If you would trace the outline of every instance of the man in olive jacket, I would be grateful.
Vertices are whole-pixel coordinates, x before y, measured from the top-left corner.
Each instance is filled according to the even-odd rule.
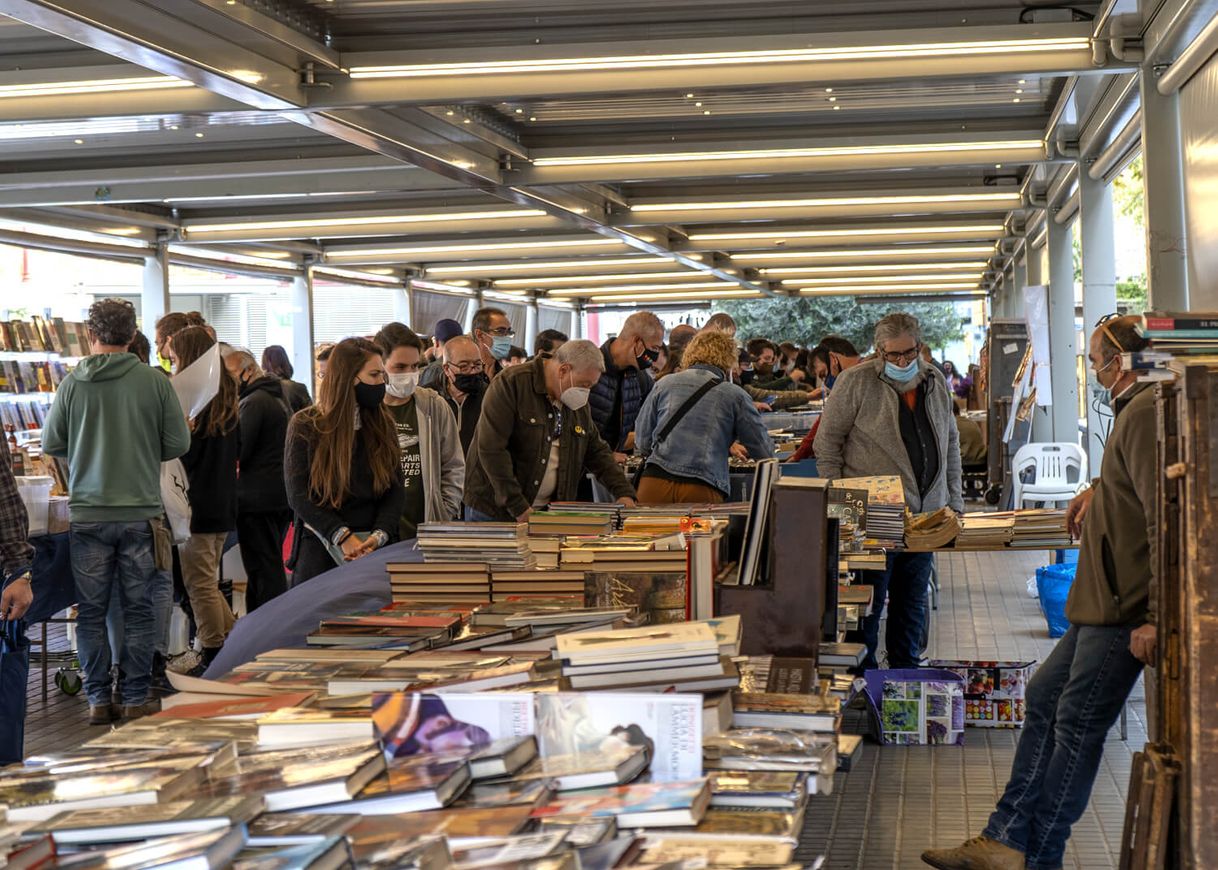
[[[551,356],[545,354],[524,365],[511,367],[494,379],[485,394],[481,414],[467,459],[465,493],[466,521],[525,521],[532,510],[554,501],[574,500],[583,474],[594,473],[620,503],[633,506],[635,493],[594,424],[587,404],[589,392],[605,369],[601,351],[591,341],[577,340],[565,343]]]
[[[1065,610],[1072,626],[1038,670],[1026,689],[1026,717],[1007,787],[983,834],[958,848],[925,852],[922,860],[941,870],[1044,870],[1060,868],[1071,828],[1086,808],[1102,754],[1105,739],[1144,667],[1155,663],[1156,629],[1149,603],[1157,556],[1156,501],[1158,497],[1154,390],[1123,368],[1120,353],[1143,350],[1147,343],[1136,331],[1137,317],[1121,317],[1102,322],[1091,337],[1089,358],[1098,383],[1111,399],[1115,420],[1095,485],[1072,501],[1067,516],[1072,532],[1081,535],[1078,568]]]

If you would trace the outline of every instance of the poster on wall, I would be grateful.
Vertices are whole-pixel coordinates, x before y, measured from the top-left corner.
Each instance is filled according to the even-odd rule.
[[[1050,355],[1049,310],[1048,288],[1043,285],[1032,285],[1024,288],[1025,316],[1034,367],[1032,377],[1036,395],[1036,405],[1043,407],[1052,406],[1052,389],[1050,373],[1051,360]]]

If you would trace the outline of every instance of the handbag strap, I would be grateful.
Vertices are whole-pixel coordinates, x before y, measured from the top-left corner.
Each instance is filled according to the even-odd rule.
[[[676,411],[657,434],[655,441],[656,446],[662,443],[682,419],[705,394],[725,381],[722,377],[713,376],[710,380],[701,385]]]

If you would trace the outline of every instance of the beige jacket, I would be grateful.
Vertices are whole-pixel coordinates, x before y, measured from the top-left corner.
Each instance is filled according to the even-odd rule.
[[[1157,556],[1157,530],[1155,508],[1158,491],[1156,416],[1154,391],[1149,383],[1138,383],[1114,403],[1115,421],[1103,455],[1099,479],[1094,485],[1095,492],[1083,521],[1078,566],[1066,607],[1066,615],[1072,624],[1103,626],[1137,625],[1154,620],[1148,602]]]

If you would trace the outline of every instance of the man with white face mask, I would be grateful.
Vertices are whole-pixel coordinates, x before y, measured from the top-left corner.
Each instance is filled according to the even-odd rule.
[[[397,427],[403,480],[407,494],[406,506],[401,519],[400,538],[404,540],[416,537],[417,526],[425,521],[438,522],[450,521],[458,515],[465,475],[464,456],[453,414],[439,394],[418,385],[424,344],[416,334],[403,324],[394,322],[385,326],[374,338],[384,360],[387,380],[385,404]]]
[[[511,367],[493,380],[483,400],[482,412],[469,453],[465,493],[466,521],[525,521],[533,509],[555,501],[568,501],[576,498],[580,481],[586,473],[593,473],[621,504],[634,505],[634,491],[594,424],[588,405],[589,392],[605,369],[601,351],[587,339],[566,342],[551,355],[542,355],[527,364]]]

